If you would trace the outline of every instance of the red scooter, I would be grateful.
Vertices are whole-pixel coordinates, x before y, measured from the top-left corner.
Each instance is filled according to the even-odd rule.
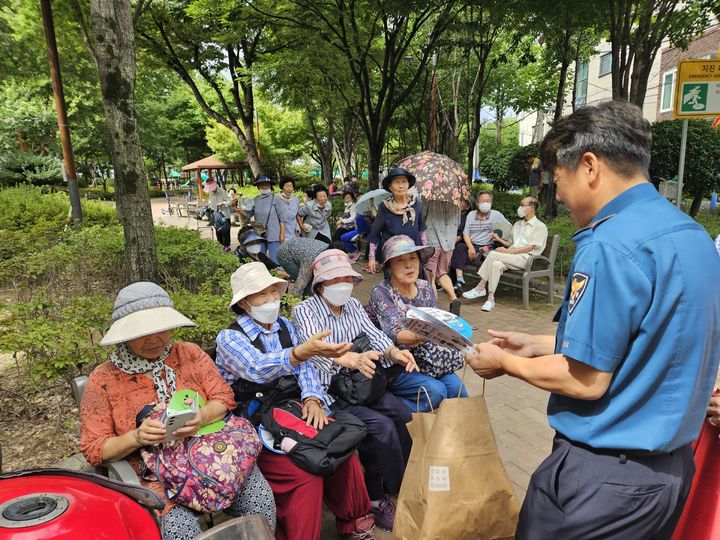
[[[96,474],[57,469],[42,469],[0,474],[0,540],[36,540],[41,539],[68,540],[161,540],[161,531],[157,512],[165,505],[156,494],[142,487],[121,483]]]

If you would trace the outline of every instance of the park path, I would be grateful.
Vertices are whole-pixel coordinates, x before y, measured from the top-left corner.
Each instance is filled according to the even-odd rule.
[[[531,474],[550,452],[553,434],[547,422],[546,407],[549,394],[514,378],[505,376],[487,382],[485,386],[485,396],[499,451],[520,503],[524,498]],[[501,286],[497,293],[495,309],[491,313],[482,312],[480,308],[482,302],[463,300],[461,315],[475,327],[473,342],[486,340],[486,329],[515,330],[540,334],[554,334],[556,325],[550,321],[557,306],[548,306],[542,296],[531,296],[531,310],[523,310],[519,291]],[[213,230],[204,222],[198,222],[193,218],[163,215],[160,209],[168,207],[164,199],[152,199],[153,215],[156,223],[198,229],[204,238],[214,239]],[[355,296],[365,304],[368,300],[371,289],[381,278],[377,275],[364,274],[366,279],[355,288]],[[469,369],[465,376],[465,383],[470,395],[482,394],[482,379]],[[334,540],[339,538],[334,531],[333,520],[329,512],[325,512],[322,540]],[[440,293],[439,307],[447,310],[449,301],[444,294]],[[391,535],[379,530],[375,535],[380,540],[389,539]],[[231,235],[233,249],[237,243],[236,236],[237,227],[233,227]],[[360,265],[356,263],[356,269],[360,270]]]

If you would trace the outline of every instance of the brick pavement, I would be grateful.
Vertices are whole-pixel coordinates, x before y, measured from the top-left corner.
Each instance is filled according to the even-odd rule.
[[[485,395],[499,451],[520,502],[523,500],[531,474],[550,451],[553,433],[547,424],[546,409],[548,393],[508,376],[486,382]],[[555,333],[555,325],[550,321],[557,306],[548,306],[543,296],[531,294],[531,310],[522,310],[521,291],[501,285],[497,292],[495,309],[489,313],[481,312],[482,300],[470,301],[463,299],[461,315],[476,328],[473,341],[485,340],[487,328],[514,330],[536,333]],[[153,213],[157,219],[169,225],[196,228],[196,220],[160,214],[160,210],[165,204],[164,200],[154,199],[153,204]],[[380,276],[365,274],[365,281],[356,287],[356,297],[365,303],[373,286],[379,281]],[[482,393],[482,379],[469,370],[464,377],[470,395],[476,395]],[[332,516],[325,511],[323,540],[337,539]],[[204,221],[199,223],[202,237],[213,238],[212,231]],[[439,307],[447,309],[449,303],[446,295],[440,292]],[[389,539],[390,535],[379,530],[376,536],[378,540]],[[232,236],[234,244],[236,231],[234,226]]]

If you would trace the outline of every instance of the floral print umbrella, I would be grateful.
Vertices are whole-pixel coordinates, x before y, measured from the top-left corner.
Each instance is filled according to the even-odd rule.
[[[462,200],[468,196],[469,190],[466,174],[461,166],[447,156],[429,151],[424,151],[406,158],[399,162],[398,166],[407,169],[416,176],[416,187],[423,200],[427,201],[450,202],[459,207]]]

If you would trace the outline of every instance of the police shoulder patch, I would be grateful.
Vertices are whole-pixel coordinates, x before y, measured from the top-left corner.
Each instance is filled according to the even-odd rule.
[[[580,301],[586,289],[590,279],[589,275],[579,272],[575,272],[571,279],[570,296],[568,302],[568,315],[572,314],[575,308]]]

